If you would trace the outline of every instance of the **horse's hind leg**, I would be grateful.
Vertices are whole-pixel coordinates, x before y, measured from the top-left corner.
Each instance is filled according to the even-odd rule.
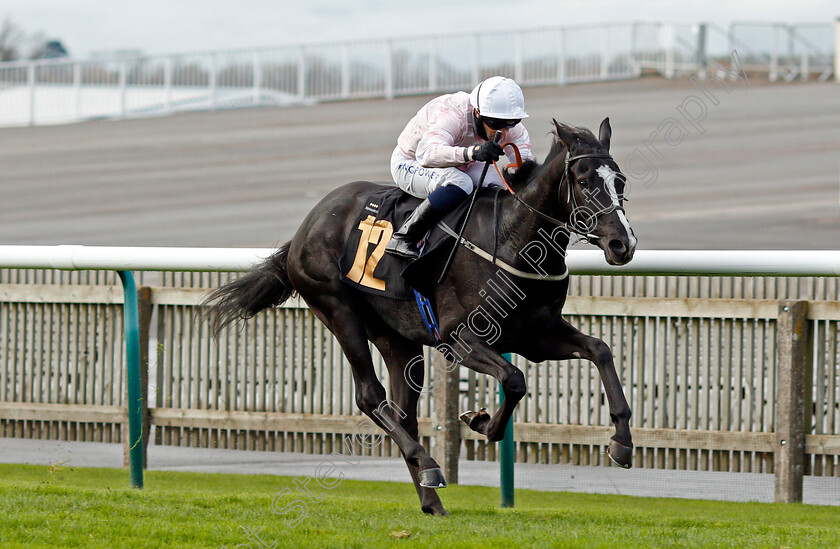
[[[406,340],[396,333],[390,333],[375,338],[374,342],[385,360],[389,371],[391,396],[399,417],[395,418],[414,440],[419,442],[417,415],[417,406],[421,388],[424,384],[422,362],[415,367],[406,367],[419,356],[422,357],[422,347]],[[448,515],[435,489],[421,486],[419,468],[405,459],[420,500],[422,510],[426,513],[437,515]]]
[[[387,401],[385,389],[377,377],[368,344],[363,317],[354,311],[353,307],[339,296],[322,293],[310,293],[302,295],[316,315],[336,337],[351,365],[354,381],[356,402],[359,409],[369,417],[392,438],[399,447],[407,463],[417,468],[421,485],[433,487],[445,487],[445,482],[439,466],[418,442],[406,430],[399,422],[393,419],[395,411],[391,403]]]

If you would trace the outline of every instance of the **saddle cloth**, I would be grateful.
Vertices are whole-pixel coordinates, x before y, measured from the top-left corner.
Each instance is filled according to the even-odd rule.
[[[344,282],[361,291],[401,300],[415,300],[413,288],[428,298],[454,240],[437,225],[427,237],[421,258],[416,260],[385,254],[385,248],[393,233],[397,231],[421,201],[395,186],[375,191],[368,196],[355,224],[355,229],[345,244],[340,264]],[[442,219],[448,226],[458,230],[468,205],[467,201]]]

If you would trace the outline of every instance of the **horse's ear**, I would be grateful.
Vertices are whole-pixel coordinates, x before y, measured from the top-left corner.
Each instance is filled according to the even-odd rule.
[[[559,122],[555,119],[552,119],[556,129],[559,140],[564,144],[567,150],[571,150],[575,138],[574,136],[571,127],[565,124]]]
[[[599,129],[599,140],[608,152],[610,147],[611,127],[609,122],[609,118],[607,116],[602,122]]]

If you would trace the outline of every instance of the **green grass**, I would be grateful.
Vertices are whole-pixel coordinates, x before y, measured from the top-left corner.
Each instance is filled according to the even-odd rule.
[[[413,487],[408,484],[344,480],[332,490],[313,489],[314,494],[327,493],[321,503],[309,503],[307,516],[294,529],[284,524],[297,514],[277,515],[272,510],[272,498],[284,488],[294,489],[293,479],[287,477],[146,472],[144,490],[127,489],[128,474],[125,470],[0,465],[0,544],[1,548],[68,547],[231,548],[249,542],[242,528],[262,529],[259,535],[269,546],[276,541],[278,547],[481,547],[803,547],[840,547],[840,508],[818,506],[719,502],[542,492],[522,490],[516,492],[516,509],[498,509],[498,488],[450,486],[440,493],[451,515],[444,518],[422,515]],[[297,499],[290,495],[277,501],[282,507]]]

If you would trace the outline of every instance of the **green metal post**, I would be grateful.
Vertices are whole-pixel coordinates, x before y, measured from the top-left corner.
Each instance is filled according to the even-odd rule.
[[[124,288],[124,316],[126,348],[128,397],[127,406],[128,410],[130,461],[130,482],[132,488],[143,488],[143,453],[144,449],[142,438],[142,388],[140,370],[140,354],[138,308],[137,291],[132,271],[117,271]]]
[[[500,481],[501,507],[514,507],[514,459],[513,418],[512,416],[505,430],[505,434],[503,440],[499,442],[501,476]],[[501,406],[504,401],[504,393],[500,383],[499,390],[499,405]],[[510,354],[503,355],[509,362],[511,358]]]

